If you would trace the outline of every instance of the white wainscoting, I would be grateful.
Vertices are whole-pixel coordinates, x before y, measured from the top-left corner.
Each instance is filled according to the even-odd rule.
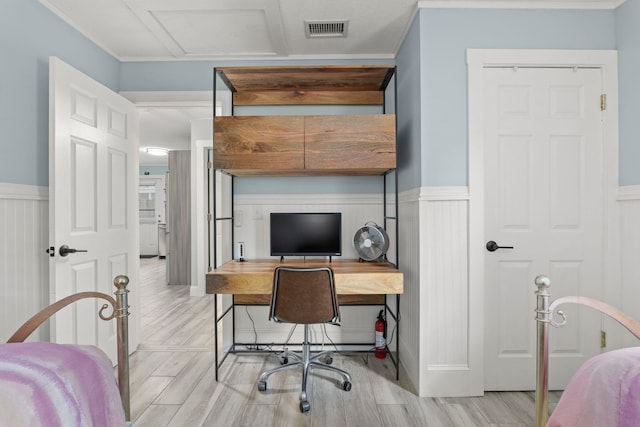
[[[44,251],[48,245],[48,187],[0,183],[0,342],[5,342],[21,324],[49,303],[48,255]],[[48,327],[43,326],[34,333],[29,340],[48,340]]]
[[[369,221],[373,221],[379,224],[383,224],[383,199],[381,194],[346,194],[242,195],[235,196],[234,215],[236,219],[235,240],[245,242],[246,259],[259,259],[270,258],[269,218],[270,212],[342,212],[342,258],[357,258],[352,242],[355,231]],[[268,321],[268,313],[266,307],[237,307],[236,341],[253,343],[257,336],[258,342],[283,342],[289,331],[288,325],[278,325]],[[362,307],[345,307],[341,310],[342,318],[342,327],[326,327],[330,339],[345,342],[374,342],[374,326],[380,306],[364,306]],[[320,327],[315,327],[314,341],[322,342],[322,335]],[[300,342],[302,331],[299,327],[292,340]]]
[[[405,192],[400,195],[400,234],[401,238],[400,267],[404,274],[405,291],[402,297],[401,350],[403,368],[419,396],[463,396],[469,393],[469,377],[477,374],[478,366],[472,366],[472,352],[470,348],[468,282],[468,191],[466,187],[427,188]]]
[[[419,220],[419,189],[409,191],[399,194],[399,216],[400,258],[399,267],[403,273],[404,281],[404,292],[400,299],[401,315],[399,343],[400,359],[402,370],[413,387],[413,391],[418,395],[420,378],[420,355],[425,354],[427,338],[425,333],[420,327],[421,312],[422,302],[420,298],[425,293],[421,293],[421,261],[420,263],[422,232]]]
[[[402,193],[399,198],[400,268],[404,275],[404,293],[401,298],[400,356],[403,373],[420,396],[468,396],[477,394],[475,385],[484,373],[483,356],[484,347],[474,344],[473,328],[484,327],[470,324],[470,311],[468,268],[468,218],[469,196],[467,187],[413,189]],[[243,219],[240,227],[235,227],[236,239],[247,242],[247,252],[251,258],[268,256],[268,232],[265,228],[265,219],[270,211],[293,211],[304,205],[304,210],[343,211],[344,240],[349,243],[357,227],[370,219],[381,223],[382,207],[377,195],[314,195],[310,196],[237,197],[236,207]],[[640,319],[640,262],[640,186],[621,187],[619,192],[621,241],[622,310]],[[377,309],[362,313],[369,307],[362,307],[345,313],[342,329],[330,331],[332,339],[356,339],[370,336]],[[266,309],[250,306],[249,312],[253,318],[261,341],[282,340],[288,332],[287,328],[274,329],[266,320]],[[241,338],[253,342],[253,326],[242,306],[238,313]],[[350,244],[345,244],[345,257],[355,256],[350,252]],[[638,345],[630,337],[624,345]]]
[[[621,283],[622,292],[620,309],[635,319],[640,319],[640,212],[640,185],[620,187],[618,194],[618,199],[620,206],[620,235],[621,249],[620,253]],[[623,333],[623,346],[638,346],[637,339],[627,333]]]
[[[469,318],[470,308],[468,270],[468,209],[469,195],[467,187],[422,188],[420,198],[420,223],[425,232],[421,233],[421,287],[423,294],[420,298],[423,316],[420,322],[423,331],[421,344],[425,350],[421,355],[420,396],[462,396],[469,395],[469,385],[482,367],[477,364],[476,349],[471,348],[470,343],[472,339]]]
[[[484,327],[470,323],[470,312],[468,268],[468,219],[469,197],[467,188],[424,188],[400,194],[400,235],[401,239],[400,266],[404,274],[404,292],[402,299],[401,359],[403,369],[420,396],[470,396],[478,393],[476,385],[484,373],[483,356],[484,347],[475,342],[474,331]],[[640,320],[640,262],[640,185],[620,188],[618,193],[621,257],[615,268],[619,268],[622,282],[619,298],[621,310]],[[623,333],[623,346],[637,345],[637,340]],[[611,349],[617,347],[618,341],[613,339]],[[617,304],[618,296],[609,303]]]

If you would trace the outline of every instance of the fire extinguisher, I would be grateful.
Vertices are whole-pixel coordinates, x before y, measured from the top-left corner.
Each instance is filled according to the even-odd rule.
[[[386,331],[387,323],[382,310],[380,310],[379,314],[375,323],[375,354],[376,358],[382,359],[386,358]]]

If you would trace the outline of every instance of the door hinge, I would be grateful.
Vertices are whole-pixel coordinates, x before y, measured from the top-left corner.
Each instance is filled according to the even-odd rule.
[[[601,111],[602,111],[606,110],[606,94],[601,94],[600,99],[600,105]]]
[[[601,348],[606,348],[606,333],[605,331],[601,331],[600,336],[600,344]]]
[[[207,169],[212,169],[213,166],[211,161],[207,161]]]
[[[212,221],[212,215],[211,213],[207,213],[207,221],[210,222]]]

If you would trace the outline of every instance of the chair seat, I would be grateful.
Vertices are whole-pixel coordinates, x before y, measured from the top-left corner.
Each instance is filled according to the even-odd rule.
[[[330,365],[331,361],[331,352],[324,352],[311,356],[309,337],[309,325],[327,323],[339,325],[340,315],[336,297],[333,273],[330,267],[310,268],[277,267],[274,272],[274,278],[272,295],[270,307],[270,319],[276,322],[300,324],[304,324],[304,337],[301,354],[288,352],[285,348],[283,355],[284,364],[261,374],[258,384],[259,391],[267,391],[267,379],[274,373],[299,367],[302,368],[302,381],[300,399],[300,411],[305,412],[310,410],[307,392],[308,377],[312,369],[320,369],[336,373],[342,378],[341,388],[345,391],[350,391],[352,387],[351,376],[345,371]],[[292,362],[287,360],[289,355],[296,359]],[[326,363],[317,360],[325,356]]]

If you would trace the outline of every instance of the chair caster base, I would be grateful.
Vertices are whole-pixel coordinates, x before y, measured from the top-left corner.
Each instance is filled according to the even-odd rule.
[[[305,413],[310,411],[310,405],[308,401],[304,400],[302,401],[301,401],[299,406],[302,413]]]
[[[258,386],[258,390],[262,392],[266,391],[267,387],[267,382],[265,381],[259,381]]]
[[[350,391],[352,388],[352,383],[348,381],[345,381],[342,385],[342,387],[344,391]]]

